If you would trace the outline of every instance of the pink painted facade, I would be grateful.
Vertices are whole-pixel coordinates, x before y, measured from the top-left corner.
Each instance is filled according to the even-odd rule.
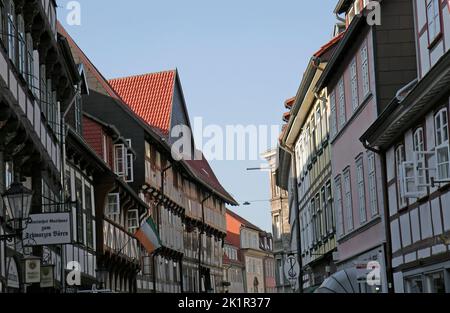
[[[331,156],[338,244],[338,267],[343,268],[353,267],[357,263],[365,262],[375,259],[383,263],[384,257],[385,230],[383,212],[383,200],[381,170],[381,164],[378,156],[364,147],[358,138],[377,117],[376,88],[375,80],[374,61],[373,33],[370,29],[366,34],[353,44],[340,66],[339,70],[333,73],[328,87],[330,104],[336,108],[331,112],[330,125],[337,125],[331,136]],[[342,80],[344,87],[345,106],[342,106]],[[355,68],[356,74],[357,90],[355,86]]]

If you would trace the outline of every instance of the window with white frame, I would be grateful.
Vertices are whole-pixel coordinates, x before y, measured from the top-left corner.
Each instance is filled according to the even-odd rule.
[[[356,161],[357,182],[358,194],[358,201],[360,220],[360,224],[364,224],[367,220],[366,205],[365,186],[364,177],[364,164],[362,156]]]
[[[12,161],[9,161],[5,162],[5,190],[7,190],[11,185],[14,181],[14,166]]]
[[[276,239],[280,239],[281,237],[281,222],[280,215],[275,215],[274,218],[274,236]]]
[[[335,93],[332,93],[330,96],[330,131],[331,137],[334,137],[336,135],[337,131],[337,122],[336,101],[336,97]]]
[[[315,111],[316,121],[316,144],[319,145],[321,144],[322,140],[322,115],[320,102],[319,102],[316,107],[316,113]]]
[[[442,182],[450,180],[450,156],[449,145],[448,122],[448,112],[446,108],[442,108],[435,116],[435,126],[436,148],[437,172],[437,180]]]
[[[327,213],[326,214],[326,219],[328,234],[330,234],[334,233],[335,229],[335,216],[333,203],[332,188],[331,181],[328,181],[326,185],[326,190],[325,188],[327,205],[326,209]]]
[[[372,216],[373,217],[377,215],[378,215],[378,207],[377,190],[376,175],[375,154],[369,150],[368,155],[368,173],[369,195],[369,199],[370,209]]]
[[[361,71],[362,83],[363,97],[367,96],[370,92],[369,70],[368,55],[368,50],[367,45],[364,45],[361,50],[360,52],[361,62]]]
[[[314,197],[313,197],[310,204],[310,214],[312,218],[312,238],[313,244],[316,244],[318,240],[317,233],[317,214]]]
[[[128,182],[133,182],[134,180],[134,170],[133,166],[134,156],[132,152],[131,151],[127,151],[126,154],[126,166],[125,181]],[[127,144],[130,149],[132,144],[130,139],[127,139]]]
[[[82,97],[79,93],[75,98],[74,108],[75,120],[75,131],[79,134],[81,135],[82,133]]]
[[[415,183],[418,194],[426,194],[427,190],[427,178],[425,145],[424,136],[424,127],[419,127],[414,131],[413,138],[413,148],[414,154],[415,161],[414,159],[415,177]]]
[[[316,214],[317,216],[316,221],[317,225],[316,228],[317,236],[316,234],[317,241],[321,242],[320,241],[323,234],[322,223],[322,218],[323,212],[320,200],[320,193],[316,194],[315,201]]]
[[[117,144],[115,145],[114,146],[114,172],[120,177],[125,177],[126,173],[126,150],[124,145],[122,144]]]
[[[396,163],[397,184],[399,203],[399,207],[402,208],[406,206],[407,205],[407,201],[405,195],[403,181],[403,170],[402,168],[405,161],[406,161],[405,156],[405,149],[404,145],[399,145],[401,146],[398,146],[395,153]]]
[[[347,228],[350,232],[354,227],[353,214],[352,197],[351,184],[350,169],[347,169],[344,173],[344,186],[345,204],[347,223]]]
[[[128,232],[132,234],[135,234],[139,227],[139,217],[138,210],[134,209],[135,210],[129,210],[127,213],[127,218]]]
[[[109,158],[108,143],[108,139],[107,135],[103,133],[102,136],[102,150],[103,158],[104,162],[108,164],[109,162]]]
[[[34,93],[35,92],[34,83],[34,51],[32,35],[28,32],[26,35],[26,39],[27,45],[26,43],[27,51],[27,81],[29,85],[30,90]]]
[[[8,20],[8,55],[13,64],[16,64],[16,23],[15,6],[14,1],[9,1]]]
[[[311,154],[315,154],[317,146],[316,137],[316,123],[314,113],[310,121],[310,148]]]
[[[328,204],[326,196],[326,188],[324,185],[321,189],[320,194],[321,214],[321,219],[322,229],[321,236],[325,237],[326,236],[328,235],[329,231],[328,224],[327,219],[328,221],[328,214],[329,214],[327,206]]]
[[[428,29],[429,41],[430,44],[434,41],[441,32],[440,6],[440,0],[426,0]]]
[[[335,179],[335,204],[337,223],[337,228],[338,236],[341,236],[340,237],[344,235],[344,228],[343,213],[342,192],[341,178],[340,176]]]
[[[301,176],[301,165],[302,167],[301,160],[301,141],[299,140],[296,145],[295,152],[296,168],[296,172],[297,178],[300,178]]]
[[[357,108],[359,104],[358,91],[358,86],[357,67],[357,61],[355,57],[352,62],[350,67],[351,81],[351,90],[352,106],[354,112]]]
[[[305,154],[306,152],[305,165],[307,166],[310,160],[311,153],[311,149],[310,142],[311,141],[310,134],[310,127],[308,122],[306,125],[305,138]]]
[[[26,81],[26,75],[26,45],[25,28],[25,24],[24,19],[22,14],[19,14],[17,17],[18,42],[18,68],[19,72]]]
[[[327,108],[327,103],[326,101],[322,101],[321,103],[322,111],[322,117],[321,121],[322,127],[322,138],[324,141],[327,137],[329,131],[327,123],[327,113],[328,115]]]
[[[5,28],[5,7],[3,1],[0,1],[0,40],[2,44],[5,44],[5,37],[6,33]]]
[[[105,211],[106,215],[110,217],[112,216],[119,215],[120,213],[120,194],[118,193],[110,193],[112,194],[108,194],[107,199]]]
[[[339,108],[339,127],[341,128],[345,125],[346,121],[345,94],[344,80],[342,77],[338,84]]]

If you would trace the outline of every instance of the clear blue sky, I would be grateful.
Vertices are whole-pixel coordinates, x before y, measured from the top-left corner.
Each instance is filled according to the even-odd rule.
[[[66,21],[68,0],[58,0],[58,17],[86,54],[107,78],[111,78],[178,68],[191,120],[196,116],[203,117],[205,123],[222,125],[247,124],[282,124],[281,117],[285,111],[283,101],[295,95],[305,68],[310,56],[331,38],[333,26],[336,20],[332,12],[337,0],[284,0],[280,1],[268,0],[136,0],[122,1],[100,0],[81,0],[81,26],[67,26]],[[222,184],[241,203],[252,200],[269,200],[269,178],[267,172],[247,172],[245,168],[259,166],[262,162],[232,161],[214,161],[212,165]],[[232,209],[262,228],[271,232],[270,202],[255,202],[254,205]]]

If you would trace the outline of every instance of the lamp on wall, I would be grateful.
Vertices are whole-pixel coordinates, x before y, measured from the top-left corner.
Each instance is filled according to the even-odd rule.
[[[6,231],[10,230],[9,234],[0,236],[0,241],[6,240],[11,241],[15,238],[22,236],[22,232],[30,222],[29,216],[33,193],[32,191],[25,187],[19,182],[14,182],[6,192],[2,196],[6,209],[6,214],[2,211],[2,217],[5,225]]]

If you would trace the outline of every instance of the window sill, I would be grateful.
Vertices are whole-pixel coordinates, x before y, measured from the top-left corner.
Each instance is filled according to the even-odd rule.
[[[356,110],[352,113],[352,115],[346,122],[337,132],[337,133],[332,136],[330,142],[332,145],[339,138],[348,126],[349,125],[356,119],[359,114],[367,104],[372,98],[374,96],[372,92],[370,91],[364,98],[364,99],[360,104]]]
[[[341,243],[349,240],[368,229],[377,224],[380,222],[381,222],[381,216],[378,216],[362,225],[359,226],[359,227],[352,230],[346,234],[338,238],[338,242],[340,242]]]
[[[442,30],[440,33],[435,36],[435,37],[428,46],[428,50],[430,50],[430,51],[434,49],[438,44],[441,40],[443,36]]]

